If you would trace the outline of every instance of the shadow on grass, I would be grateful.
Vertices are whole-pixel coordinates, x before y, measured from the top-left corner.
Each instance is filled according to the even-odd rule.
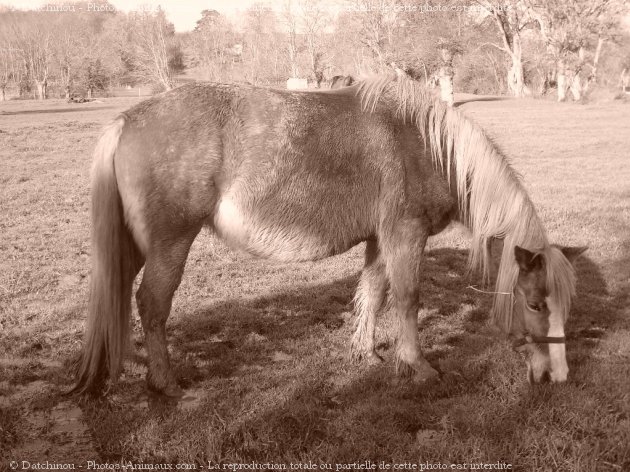
[[[629,327],[628,308],[630,301],[630,240],[626,240],[622,244],[620,257],[610,262],[610,267],[606,268],[610,275],[604,278],[601,268],[588,257],[588,251],[574,263],[577,277],[576,296],[573,301],[572,312],[567,324],[567,337],[570,345],[575,342],[581,350],[588,354],[592,348],[598,346],[598,340],[620,329]]]
[[[469,281],[460,275],[466,271],[467,251],[451,249],[437,249],[426,253],[421,291],[421,337],[427,358],[435,365],[457,373],[431,385],[420,386],[398,379],[394,370],[392,342],[387,339],[378,345],[387,362],[376,367],[348,360],[348,343],[354,319],[349,313],[359,274],[322,285],[301,287],[252,299],[230,299],[182,317],[171,325],[170,334],[174,365],[181,385],[201,397],[199,408],[195,409],[195,423],[207,430],[221,431],[208,440],[211,445],[194,456],[199,461],[289,460],[293,456],[333,461],[371,458],[408,460],[417,430],[436,428],[436,416],[429,403],[483,389],[487,368],[482,361],[467,366],[465,372],[457,372],[467,361],[483,358],[496,340],[486,326],[490,297],[468,290]],[[389,310],[380,319],[381,331],[391,338],[396,325]],[[178,420],[182,415],[172,404],[172,415],[168,421],[176,429],[183,426]],[[163,416],[165,409],[159,405],[149,406],[149,415]],[[244,408],[252,408],[255,414],[241,414]],[[451,326],[457,326],[458,335],[453,335]],[[169,458],[155,455],[154,460]]]
[[[13,111],[1,111],[0,115],[20,115],[43,114],[66,113],[75,112],[79,112],[89,110],[91,111],[96,110],[104,110],[113,109],[117,107],[111,106],[95,106],[91,105],[89,106],[79,106],[75,108],[42,109],[27,110]]]
[[[593,415],[592,408],[611,409],[611,396],[619,395],[619,389],[595,386],[586,389],[578,386],[585,378],[562,385],[531,386],[517,382],[501,371],[501,363],[506,363],[505,370],[513,369],[515,363],[495,358],[483,364],[487,348],[478,343],[469,344],[457,342],[458,358],[470,360],[463,378],[422,386],[394,383],[389,369],[383,367],[359,368],[362,372],[340,388],[320,377],[308,377],[281,403],[226,428],[204,453],[209,460],[262,461],[280,457],[293,457],[350,463],[357,460],[408,461],[418,457],[435,461],[507,461],[523,468],[533,467],[536,461],[564,463],[571,471],[574,464],[584,463],[596,470],[606,470],[612,466],[628,468],[630,459],[617,440],[608,441],[607,428],[615,429],[622,425],[624,416],[617,415],[618,423],[611,426],[605,412]],[[619,262],[620,278],[627,281],[609,295],[599,267],[585,256],[575,265],[579,280],[575,308],[569,328],[569,338],[575,345],[572,368],[582,377],[577,357],[587,356],[594,347],[588,340],[600,337],[593,323],[609,331],[628,324],[621,310],[627,309],[629,253],[627,244]],[[438,313],[425,318],[423,325],[429,332],[453,306],[470,303],[461,283],[444,288],[443,274],[465,263],[464,251],[439,250],[428,253],[427,280],[423,292],[426,308],[438,308]],[[467,319],[467,335],[474,336],[482,321],[478,311]],[[427,430],[436,432],[437,442],[421,441]],[[546,452],[539,458],[530,456],[532,448],[542,448]],[[449,355],[447,350],[433,357],[434,363]],[[334,372],[330,368],[327,374],[334,377]]]
[[[567,323],[567,358],[570,370],[569,381],[564,385],[545,385],[521,390],[516,401],[505,408],[499,407],[496,413],[504,424],[504,433],[512,445],[526,441],[533,446],[542,447],[548,451],[547,461],[554,460],[565,465],[565,470],[590,470],[595,471],[630,470],[630,454],[626,446],[630,438],[627,422],[628,414],[627,381],[630,371],[626,354],[616,353],[614,335],[620,331],[629,329],[628,308],[630,301],[630,241],[624,241],[620,258],[611,263],[610,271],[619,283],[610,284],[611,276],[603,277],[601,268],[587,257],[588,253],[576,261],[577,286],[571,315]],[[552,441],[537,436],[530,426],[535,424],[536,430],[545,430]],[[531,459],[522,451],[516,459],[522,464],[531,463]]]
[[[292,345],[315,335],[335,335],[340,328],[344,327],[345,344],[349,339],[354,321],[352,300],[359,278],[358,274],[322,285],[301,287],[252,299],[229,299],[182,317],[170,326],[170,340],[180,380],[186,388],[193,382],[213,377],[228,377],[234,374],[243,366],[271,364],[282,349],[298,350]],[[430,361],[439,363],[442,351],[463,348],[468,356],[478,354],[482,347],[466,341],[465,331],[479,332],[485,324],[491,297],[482,295],[483,299],[467,288],[469,283],[462,275],[466,269],[467,251],[450,249],[438,249],[426,253],[423,263],[424,278],[421,283],[421,309],[424,314],[419,321],[422,344],[429,347],[426,354]],[[388,309],[379,318],[380,347],[388,350],[392,347],[396,323],[393,312]],[[459,316],[460,334],[447,333],[453,315]],[[457,315],[463,305],[470,308],[466,313]],[[201,369],[195,368],[193,364],[208,366]],[[314,344],[312,349],[323,349]]]
[[[479,97],[475,97],[467,98],[455,101],[453,105],[454,107],[458,107],[468,103],[479,102],[486,102],[501,101],[510,100],[514,97],[498,96],[481,96]]]
[[[468,454],[479,459],[507,459],[530,463],[526,448],[536,446],[546,434],[539,427],[553,429],[570,419],[571,399],[575,385],[530,390],[525,384],[523,362],[485,326],[492,297],[466,289],[470,282],[460,275],[465,272],[467,251],[441,248],[426,253],[421,290],[421,338],[427,358],[445,371],[454,370],[458,375],[424,387],[398,381],[394,373],[392,341],[379,343],[386,364],[375,366],[353,363],[346,358],[348,340],[352,333],[351,303],[359,274],[325,284],[294,288],[257,297],[225,300],[178,318],[168,326],[174,366],[182,386],[198,397],[191,409],[182,411],[181,406],[149,403],[147,409],[134,404],[132,397],[145,389],[143,376],[128,376],[116,389],[117,400],[84,408],[84,414],[98,443],[102,459],[113,460],[132,456],[148,460],[191,460],[199,462],[296,461],[351,462],[361,460],[409,461],[417,459],[457,461]],[[594,348],[587,335],[593,321],[609,330],[621,325],[620,313],[629,296],[620,289],[609,295],[599,268],[586,257],[577,263],[578,293],[568,327],[570,367]],[[393,332],[392,312],[381,315],[381,332]],[[435,431],[437,443],[417,439],[425,431]],[[618,270],[627,272],[629,253],[626,246]],[[587,401],[598,396],[593,392],[577,393]],[[525,448],[513,453],[514,444],[525,441]],[[620,463],[616,456],[608,454],[610,463]],[[576,367],[578,378],[589,375]]]
[[[183,363],[178,366],[179,380],[186,386],[190,381],[199,380],[206,376],[228,377],[244,365],[257,365],[273,362],[272,357],[281,350],[285,342],[309,336],[316,329],[332,331],[343,325],[352,309],[351,304],[359,274],[324,285],[301,287],[248,300],[234,299],[226,300],[183,317],[170,328],[170,341],[176,354]],[[185,358],[193,358],[197,364],[208,365],[208,369],[195,369]]]
[[[353,364],[343,357],[344,340],[331,344],[330,349],[337,352],[331,362],[301,361],[313,354],[313,336],[324,341],[336,337],[347,339],[352,331],[347,315],[359,274],[329,284],[295,289],[250,300],[229,300],[191,315],[174,326],[173,344],[179,354],[177,370],[188,389],[207,381],[215,383],[222,377],[238,384],[239,397],[258,396],[261,400],[249,399],[254,415],[239,415],[239,399],[223,400],[220,393],[209,393],[204,404],[223,411],[219,420],[198,409],[201,423],[218,432],[208,439],[207,447],[191,457],[201,461],[251,461],[305,459],[342,462],[370,459],[396,461],[411,460],[415,451],[424,458],[462,460],[473,438],[483,446],[475,452],[479,459],[508,459],[524,465],[532,460],[525,449],[514,452],[514,445],[525,440],[528,448],[547,440],[546,434],[539,435],[540,425],[552,430],[573,419],[570,394],[575,384],[531,388],[515,379],[525,375],[519,358],[496,355],[510,353],[486,330],[486,315],[491,299],[466,290],[469,281],[455,275],[464,273],[467,251],[440,249],[427,252],[421,293],[423,310],[428,313],[419,321],[428,358],[436,365],[446,361],[467,366],[461,375],[425,386],[397,382],[393,373],[391,343],[382,343],[387,363],[375,367]],[[609,295],[599,267],[586,257],[577,262],[578,292],[567,335],[576,348],[573,354],[569,344],[570,363],[589,353],[593,322],[612,330],[626,321],[619,315],[628,295],[621,290]],[[274,367],[273,353],[285,350],[295,362],[284,370]],[[257,364],[270,383],[252,386],[262,380],[246,380],[250,373],[241,368]],[[419,443],[417,433],[434,430],[441,444]],[[189,355],[212,364],[205,372],[189,365]],[[613,449],[606,455],[611,464],[622,463]],[[449,326],[465,330],[457,336],[448,335]],[[251,343],[252,334],[265,337],[263,343]],[[596,392],[581,393],[588,402]],[[562,439],[549,448],[566,447]],[[626,249],[620,268],[629,259]],[[390,312],[380,322],[389,324]],[[289,382],[293,387],[283,389],[282,382]],[[462,314],[461,306],[474,305]],[[576,422],[575,430],[586,430]]]

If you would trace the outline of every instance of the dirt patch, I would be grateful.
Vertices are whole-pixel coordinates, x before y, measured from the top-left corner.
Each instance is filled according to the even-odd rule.
[[[61,400],[51,405],[43,399],[51,399],[50,393],[56,391],[56,387],[44,381],[35,381],[16,388],[13,393],[2,398],[2,408],[18,410],[21,419],[18,433],[21,440],[18,446],[8,452],[7,458],[20,464],[24,461],[32,462],[51,461],[84,465],[86,461],[99,459],[89,430],[84,422],[82,410],[74,400]]]

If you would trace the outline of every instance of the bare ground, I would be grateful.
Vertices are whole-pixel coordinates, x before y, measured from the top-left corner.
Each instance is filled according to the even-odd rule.
[[[455,227],[430,241],[422,284],[421,337],[427,358],[449,374],[444,381],[423,388],[398,382],[393,375],[392,325],[389,315],[381,318],[380,349],[387,359],[383,366],[356,365],[347,359],[347,342],[352,331],[351,299],[362,263],[362,247],[323,262],[302,264],[271,264],[234,254],[207,233],[196,240],[169,322],[171,350],[181,384],[188,389],[183,401],[169,405],[146,394],[143,379],[145,370],[139,321],[134,313],[133,351],[122,379],[106,400],[82,402],[62,395],[70,385],[69,362],[81,347],[89,270],[89,156],[102,125],[136,99],[104,99],[103,103],[67,104],[61,101],[0,103],[0,459],[0,471],[15,461],[47,461],[81,465],[119,461],[193,464],[258,462],[340,464],[358,461],[460,464],[505,462],[513,464],[513,470],[564,471],[630,470],[630,140],[630,106],[622,104],[580,105],[523,100],[469,101],[460,108],[484,126],[519,169],[554,242],[590,246],[577,268],[579,283],[568,331],[570,380],[566,385],[532,388],[525,384],[524,366],[502,338],[486,324],[490,298],[467,288],[473,282],[463,277],[468,237]]]

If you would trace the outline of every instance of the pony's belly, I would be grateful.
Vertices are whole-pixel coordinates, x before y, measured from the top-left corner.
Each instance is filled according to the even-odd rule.
[[[278,221],[273,221],[275,215],[269,215],[265,218],[258,217],[252,212],[243,211],[241,207],[231,197],[223,197],[218,204],[214,217],[214,230],[231,248],[245,252],[255,256],[287,262],[304,261],[320,259],[333,255],[338,252],[333,249],[335,245],[327,238],[319,237],[292,224],[282,223],[283,219],[278,216]]]

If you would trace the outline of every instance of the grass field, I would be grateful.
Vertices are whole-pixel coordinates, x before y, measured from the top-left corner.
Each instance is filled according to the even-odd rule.
[[[198,465],[237,463],[313,464],[319,469],[350,470],[353,463],[415,464],[417,470],[438,464],[511,464],[514,471],[630,471],[630,105],[616,102],[582,105],[526,100],[475,101],[461,105],[462,110],[486,128],[521,173],[553,241],[567,245],[589,245],[589,251],[577,264],[578,290],[568,327],[569,383],[559,386],[528,387],[523,362],[486,322],[491,297],[466,288],[474,281],[464,278],[468,236],[454,227],[430,241],[422,284],[421,337],[427,358],[450,375],[442,382],[422,387],[397,382],[393,374],[392,321],[387,313],[380,319],[379,348],[387,360],[381,367],[352,363],[346,356],[353,321],[351,300],[362,263],[362,247],[323,262],[299,264],[270,264],[230,252],[209,234],[203,233],[194,244],[182,284],[176,296],[168,326],[172,358],[187,395],[178,404],[166,404],[146,395],[141,330],[134,311],[132,351],[123,377],[106,400],[83,402],[61,395],[71,384],[67,366],[81,347],[89,271],[89,173],[92,149],[103,123],[138,100],[121,98],[86,104],[14,102],[0,104],[0,470],[10,468],[10,461],[46,461],[82,465],[120,462]]]

